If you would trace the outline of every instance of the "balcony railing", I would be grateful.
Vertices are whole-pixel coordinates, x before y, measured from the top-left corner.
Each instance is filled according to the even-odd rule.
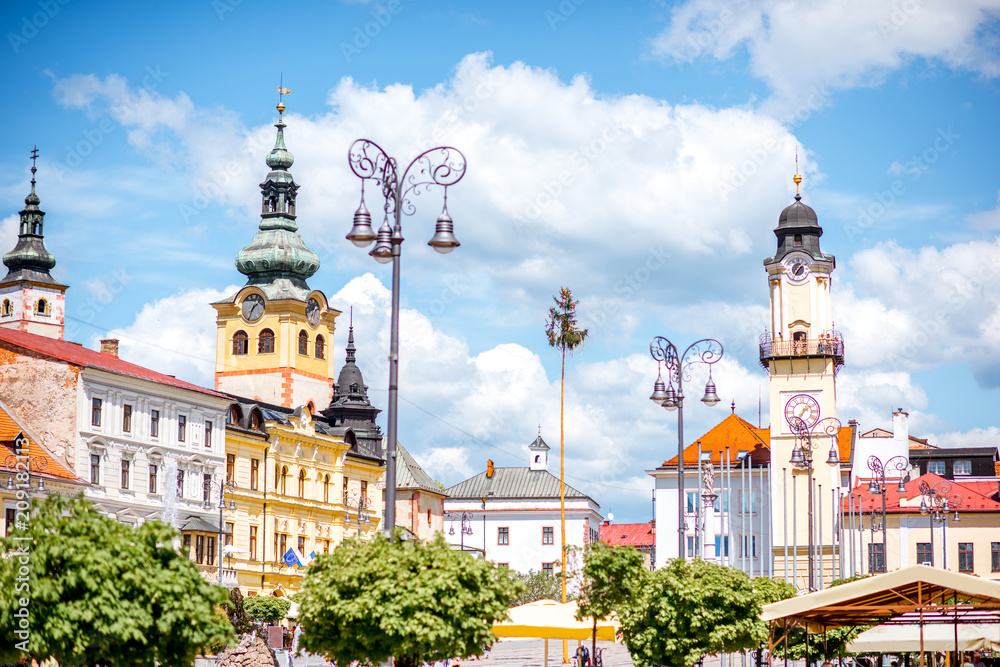
[[[813,358],[833,358],[836,374],[844,364],[844,344],[842,335],[837,331],[822,334],[817,338],[794,340],[785,340],[773,337],[768,333],[763,334],[760,339],[760,364],[765,370],[769,369],[769,362],[774,359]]]

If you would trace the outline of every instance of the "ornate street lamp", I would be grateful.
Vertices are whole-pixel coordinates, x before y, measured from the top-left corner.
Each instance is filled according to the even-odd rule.
[[[873,455],[868,458],[867,465],[869,469],[873,474],[867,490],[870,495],[881,495],[882,503],[881,513],[877,529],[875,507],[871,511],[871,525],[872,539],[876,531],[881,531],[883,536],[882,547],[882,555],[883,565],[880,571],[887,572],[887,532],[886,509],[886,469],[894,469],[900,473],[897,489],[897,493],[901,495],[906,493],[904,473],[908,473],[910,466],[908,459],[903,456],[892,457],[884,463],[877,456]],[[870,567],[870,572],[875,570]]]
[[[812,426],[802,418],[794,416],[788,419],[789,427],[798,437],[798,441],[792,452],[790,462],[793,467],[807,470],[808,536],[808,559],[809,574],[808,579],[810,592],[817,590],[815,579],[814,513],[813,492],[813,451],[820,443],[813,441],[813,435],[826,435],[831,437],[831,445],[827,461],[828,466],[840,463],[836,437],[841,427],[841,422],[833,417],[820,420]]]
[[[18,453],[6,455],[4,462],[4,467],[13,471],[9,475],[4,490],[11,492],[21,489],[29,493],[34,492],[42,494],[46,492],[42,473],[48,466],[48,458],[41,455],[31,456],[27,454],[29,442],[23,433],[18,433],[13,443],[15,452],[25,452],[24,456]],[[32,471],[38,475],[38,485],[33,488],[31,484]],[[14,478],[25,475],[27,479],[25,483],[16,482]]]
[[[222,586],[223,578],[223,551],[224,529],[224,511],[228,509],[231,513],[236,510],[235,493],[239,488],[233,480],[224,480],[217,483],[209,479],[203,483],[206,491],[203,509],[208,510],[212,509],[211,502],[211,495],[213,490],[218,490],[219,496],[218,508],[219,512],[219,520],[218,541],[217,545],[219,558],[218,567],[218,585]],[[229,503],[227,508],[225,496],[228,491],[230,495]]]
[[[408,165],[400,179],[397,161],[371,140],[358,139],[351,146],[348,157],[350,168],[362,181],[361,202],[354,216],[353,226],[346,238],[360,248],[377,241],[370,255],[381,263],[393,263],[389,368],[389,387],[387,425],[385,533],[390,536],[395,525],[397,412],[398,402],[398,366],[401,245],[403,241],[401,226],[401,214],[411,215],[417,210],[411,198],[426,193],[435,185],[444,187],[444,208],[436,223],[435,233],[428,244],[441,254],[447,253],[460,245],[453,233],[453,222],[447,210],[447,187],[456,184],[466,173],[466,158],[461,152],[451,147],[437,147],[424,152]],[[382,188],[384,219],[377,235],[371,227],[371,217],[364,202],[364,184],[369,178]]]
[[[658,362],[658,376],[650,399],[669,411],[678,410],[678,523],[678,558],[684,558],[685,518],[684,464],[683,457],[683,402],[684,398],[683,383],[691,380],[691,369],[695,363],[703,363],[709,366],[709,376],[702,402],[709,406],[715,406],[719,401],[711,374],[711,366],[723,357],[723,348],[721,343],[713,339],[703,339],[691,344],[680,356],[674,344],[664,337],[658,336],[651,341],[650,348],[651,357]],[[665,366],[668,377],[668,384],[663,384],[662,373]]]
[[[464,553],[464,537],[466,534],[471,535],[472,531],[471,523],[472,515],[469,513],[463,511],[460,516],[460,548]],[[448,518],[451,524],[448,535],[455,536],[454,523],[457,514],[451,514]]]
[[[947,532],[948,514],[954,510],[953,520],[956,522],[960,521],[958,509],[961,504],[961,497],[958,493],[948,496],[953,485],[947,481],[940,481],[932,487],[922,480],[918,484],[918,488],[922,496],[920,507],[921,514],[929,517],[930,538],[932,565],[933,567],[934,540],[933,527],[935,523],[942,524],[943,551],[942,566],[947,570]]]
[[[346,493],[344,496],[344,506],[355,511],[357,522],[357,528],[358,536],[361,537],[361,531],[362,523],[369,521],[369,510],[371,503],[370,497],[358,495],[351,498]],[[348,522],[350,519],[350,512],[348,512]]]

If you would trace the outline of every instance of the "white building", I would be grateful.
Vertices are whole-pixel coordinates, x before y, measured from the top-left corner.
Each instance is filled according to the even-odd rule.
[[[548,446],[540,436],[529,447],[531,461],[528,467],[494,468],[491,461],[485,471],[449,488],[444,502],[445,518],[444,527],[447,540],[459,548],[484,554],[487,559],[521,572],[538,571],[557,573],[561,565],[560,480],[548,470]],[[600,506],[586,494],[565,485],[566,544],[580,548],[598,539],[601,522]]]

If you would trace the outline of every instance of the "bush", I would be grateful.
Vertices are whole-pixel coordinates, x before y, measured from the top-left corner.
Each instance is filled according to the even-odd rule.
[[[288,599],[268,595],[264,596],[259,595],[250,597],[244,599],[243,606],[248,616],[257,621],[272,624],[284,618],[290,609],[291,603]]]

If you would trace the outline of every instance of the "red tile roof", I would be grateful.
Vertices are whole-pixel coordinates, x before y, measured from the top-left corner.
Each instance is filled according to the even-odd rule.
[[[736,463],[738,450],[750,451],[751,461],[754,465],[766,463],[769,459],[770,429],[758,428],[732,413],[710,430],[684,449],[684,465],[696,466],[698,462],[698,444],[700,440],[702,453],[709,453],[714,464],[720,465],[725,455],[725,447],[729,447],[730,463]],[[851,444],[852,430],[850,426],[841,428],[838,434],[838,448],[841,461],[848,461],[851,453]],[[664,462],[663,467],[676,467],[679,457],[675,456]]]
[[[600,526],[600,540],[610,546],[619,546],[650,547],[654,545],[655,537],[652,523],[640,523],[636,524],[609,524]]]
[[[920,483],[924,482],[949,500],[950,508],[961,511],[1000,512],[1000,503],[990,498],[997,490],[995,482],[952,482],[932,473],[928,473],[905,483],[906,493],[900,495],[897,491],[898,480],[886,479],[886,511],[893,513],[908,513],[919,512],[919,503],[921,496]],[[852,493],[860,502],[859,507],[866,511],[874,507],[881,509],[882,498],[880,494],[870,494],[867,490],[870,479],[859,479]],[[845,497],[844,503],[846,509],[848,501]]]
[[[214,396],[228,398],[225,394],[175,378],[120,359],[116,356],[83,347],[79,344],[6,328],[0,327],[0,342],[26,349],[41,355],[83,367],[96,369]]]
[[[16,469],[17,464],[10,459],[18,454],[14,444],[18,435],[23,433],[28,439],[28,455],[32,460],[37,459],[39,464],[31,463],[33,472],[40,472],[47,478],[56,478],[84,483],[86,482],[80,479],[71,471],[45,452],[4,409],[0,407],[0,463],[0,469],[7,471]],[[40,466],[40,471],[35,468],[36,464]]]

